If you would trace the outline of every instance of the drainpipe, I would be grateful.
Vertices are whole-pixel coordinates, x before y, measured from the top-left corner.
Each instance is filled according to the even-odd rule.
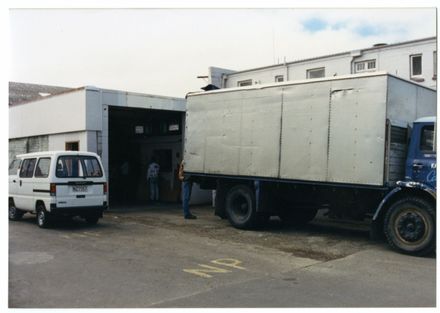
[[[350,66],[350,74],[354,74],[355,72],[354,67],[354,63],[355,59],[361,56],[362,56],[362,50],[355,50],[350,52],[351,59]]]
[[[224,73],[222,73],[221,78],[221,88],[226,88],[227,75]]]

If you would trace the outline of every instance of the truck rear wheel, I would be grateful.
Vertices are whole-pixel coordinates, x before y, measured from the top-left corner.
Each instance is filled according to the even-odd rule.
[[[400,200],[393,204],[386,213],[384,221],[384,232],[388,242],[391,247],[403,253],[408,254],[422,256],[431,253],[435,248],[435,213],[434,209],[430,203],[422,199],[414,197],[408,197]]]
[[[256,210],[254,195],[253,191],[248,186],[242,185],[238,185],[233,187],[227,192],[225,204],[227,217],[230,222],[234,227],[242,229],[248,229],[256,227],[258,223],[259,219]]]

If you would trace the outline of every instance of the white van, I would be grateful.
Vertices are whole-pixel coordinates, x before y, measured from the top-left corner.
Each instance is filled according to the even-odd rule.
[[[40,227],[47,227],[54,216],[79,216],[85,219],[89,224],[96,224],[103,213],[107,208],[107,183],[100,158],[97,154],[88,152],[66,151],[51,151],[18,155],[16,159],[11,162],[9,169],[9,219],[18,220],[26,213],[32,213],[37,214],[37,222]]]

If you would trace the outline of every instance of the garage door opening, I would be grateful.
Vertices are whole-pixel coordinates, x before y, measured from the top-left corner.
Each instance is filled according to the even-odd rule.
[[[153,156],[160,165],[159,184],[159,201],[166,202],[180,202],[180,191],[181,185],[178,179],[178,167],[182,157],[182,130],[184,113],[173,111],[115,107],[110,105],[109,110],[109,195],[111,204],[140,204],[147,203],[149,199],[149,189],[147,183],[147,170]]]

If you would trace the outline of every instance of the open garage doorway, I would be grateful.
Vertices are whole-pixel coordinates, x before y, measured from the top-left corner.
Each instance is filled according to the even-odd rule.
[[[133,108],[109,106],[109,195],[111,204],[140,204],[147,203],[149,199],[149,192],[147,182],[147,169],[153,156],[160,165],[159,186],[159,201],[166,202],[180,202],[180,192],[181,184],[178,178],[178,167],[182,157],[183,120],[184,112],[162,110]]]

